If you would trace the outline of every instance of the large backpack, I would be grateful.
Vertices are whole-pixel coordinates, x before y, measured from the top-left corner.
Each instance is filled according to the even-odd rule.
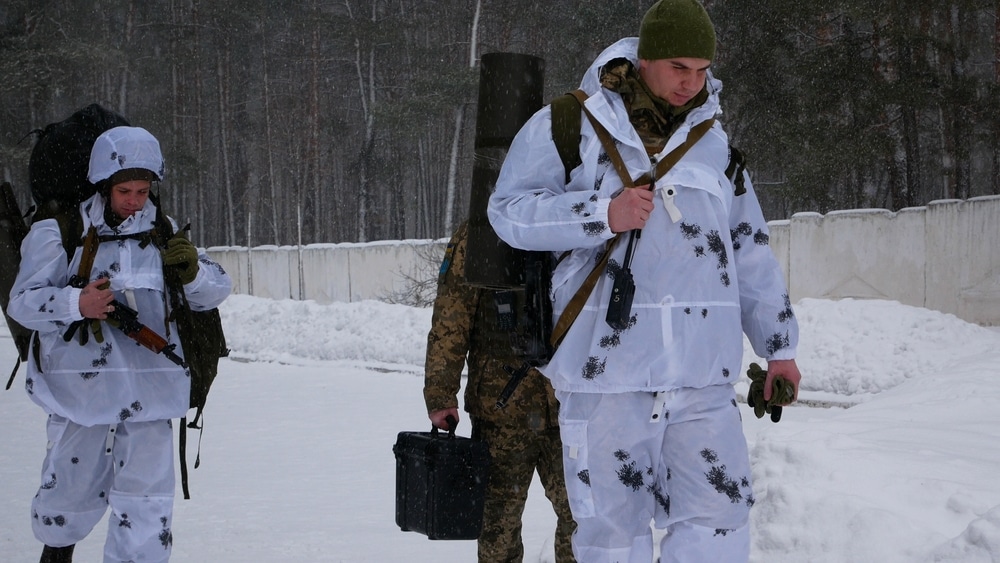
[[[68,260],[72,259],[84,236],[79,204],[96,193],[97,187],[87,179],[91,149],[98,136],[110,128],[130,125],[124,117],[97,104],[92,104],[79,110],[64,120],[35,131],[37,138],[29,160],[29,179],[33,199],[36,205],[31,222],[54,217],[59,226]],[[197,410],[190,424],[182,418],[179,437],[183,493],[189,499],[186,457],[186,428],[199,429],[209,390],[217,374],[219,357],[229,356],[218,308],[205,311],[191,310],[178,277],[165,269],[165,281],[171,310],[191,378],[190,408]],[[29,345],[32,333],[5,315],[10,294],[20,263],[20,245],[29,227],[20,212],[10,184],[5,183],[0,190],[0,262],[4,273],[0,279],[1,305],[19,353],[18,361],[6,385],[9,390],[21,361],[28,361]],[[166,241],[176,235],[156,196],[151,194],[151,198],[157,209],[151,240],[159,248],[165,248]],[[195,463],[196,469],[200,464],[200,454]]]
[[[6,312],[9,301],[9,295],[16,278],[20,261],[20,245],[28,231],[10,183],[4,182],[0,187],[0,266],[0,306],[2,306],[7,324],[18,351],[18,359],[7,385],[9,389],[21,361],[26,361],[31,335],[30,331],[9,317]]]
[[[125,117],[93,103],[65,119],[35,131],[37,139],[29,160],[29,182],[33,201],[36,205],[31,220],[36,221],[47,218],[56,218],[69,257],[79,245],[82,224],[78,209],[80,203],[94,194],[97,188],[87,180],[91,147],[101,133],[113,127],[129,124]],[[11,185],[4,183],[0,203],[0,255],[3,273],[0,279],[1,301],[7,323],[19,353],[18,362],[7,384],[9,389],[21,361],[27,361],[31,332],[6,315],[10,290],[15,280],[20,262],[20,245],[28,230]]]

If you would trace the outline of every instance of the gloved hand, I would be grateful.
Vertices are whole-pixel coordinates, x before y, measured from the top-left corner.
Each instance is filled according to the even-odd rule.
[[[765,413],[770,414],[771,421],[776,423],[781,419],[782,406],[790,404],[794,401],[795,393],[795,387],[782,377],[776,377],[772,383],[772,398],[768,401],[764,400],[764,388],[767,372],[755,363],[751,363],[747,372],[751,382],[747,398],[748,405],[754,409],[754,413],[757,418],[762,418]]]
[[[185,238],[181,236],[176,236],[168,240],[166,249],[163,250],[163,262],[165,269],[170,268],[174,270],[183,284],[191,283],[195,278],[199,268],[197,250],[193,244]]]

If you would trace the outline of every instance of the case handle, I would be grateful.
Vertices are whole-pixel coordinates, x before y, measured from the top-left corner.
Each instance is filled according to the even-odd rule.
[[[448,433],[448,439],[455,439],[455,432],[458,422],[454,416],[448,415],[445,420],[449,424]],[[432,425],[431,433],[433,438],[438,438],[439,429],[436,425]]]

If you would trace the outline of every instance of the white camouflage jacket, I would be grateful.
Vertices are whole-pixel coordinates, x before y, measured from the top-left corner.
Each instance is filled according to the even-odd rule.
[[[159,420],[183,417],[189,406],[190,378],[186,370],[128,338],[124,333],[102,321],[103,343],[98,343],[91,333],[86,345],[80,345],[79,331],[89,329],[89,324],[80,327],[72,340],[65,342],[63,336],[71,322],[82,319],[79,309],[80,289],[68,287],[69,278],[78,272],[83,247],[78,248],[69,264],[55,218],[34,223],[21,246],[22,264],[12,290],[8,311],[11,317],[27,328],[38,331],[40,365],[35,362],[33,348],[27,363],[26,389],[31,399],[49,413],[59,414],[83,426],[131,421]],[[166,328],[167,305],[160,253],[152,243],[141,249],[139,240],[128,239],[100,243],[89,279],[109,278],[117,301],[129,305],[139,313],[139,321],[176,346],[175,352],[184,357],[173,322]],[[218,306],[231,292],[232,280],[221,267],[199,251],[199,270],[195,279],[183,288],[193,310],[207,310]],[[114,234],[104,219],[104,200],[98,193],[80,205],[85,233],[93,223],[101,236]],[[142,210],[119,225],[119,234],[138,234],[153,228],[156,209],[150,200]]]
[[[549,364],[541,369],[559,391],[604,393],[665,390],[733,383],[740,377],[744,332],[758,355],[767,359],[794,359],[799,335],[782,272],[768,245],[768,228],[749,178],[745,178],[746,193],[738,196],[724,172],[728,163],[728,138],[718,121],[664,177],[656,179],[655,207],[637,243],[631,267],[636,287],[629,328],[614,330],[604,321],[616,271],[620,271],[629,234],[623,234],[614,247],[606,270]],[[623,186],[587,118],[582,119],[581,152],[582,161],[565,184],[565,171],[552,138],[550,109],[547,105],[530,119],[513,140],[489,203],[489,218],[498,235],[511,246],[528,250],[571,251],[556,267],[552,279],[553,319],[557,319],[597,262],[608,239],[614,236],[607,223],[610,200]],[[637,38],[625,38],[606,49],[590,67],[580,86],[590,96],[585,105],[613,136],[634,180],[651,169],[650,160],[618,94],[600,87],[599,68],[613,58],[625,57],[637,65]],[[720,81],[708,76],[709,100],[689,113],[656,160],[683,143],[692,127],[719,114]]]

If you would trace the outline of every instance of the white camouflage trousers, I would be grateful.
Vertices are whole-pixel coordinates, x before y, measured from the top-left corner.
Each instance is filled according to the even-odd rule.
[[[117,563],[129,561],[164,562],[169,560],[172,544],[171,524],[175,482],[173,456],[173,432],[170,420],[134,422],[84,427],[57,415],[50,415],[47,425],[48,447],[42,470],[41,486],[32,503],[32,526],[35,537],[46,545],[59,547],[76,544],[88,535],[110,506],[111,511],[104,551],[104,563]]]
[[[650,522],[667,531],[660,544],[661,562],[746,562],[749,558],[749,510],[753,503],[748,452],[733,387],[727,384],[700,389],[687,388],[666,392],[632,392],[615,394],[557,393],[560,404],[559,418],[569,499],[577,530],[573,537],[574,555],[582,563],[651,563],[653,556],[653,539]]]

